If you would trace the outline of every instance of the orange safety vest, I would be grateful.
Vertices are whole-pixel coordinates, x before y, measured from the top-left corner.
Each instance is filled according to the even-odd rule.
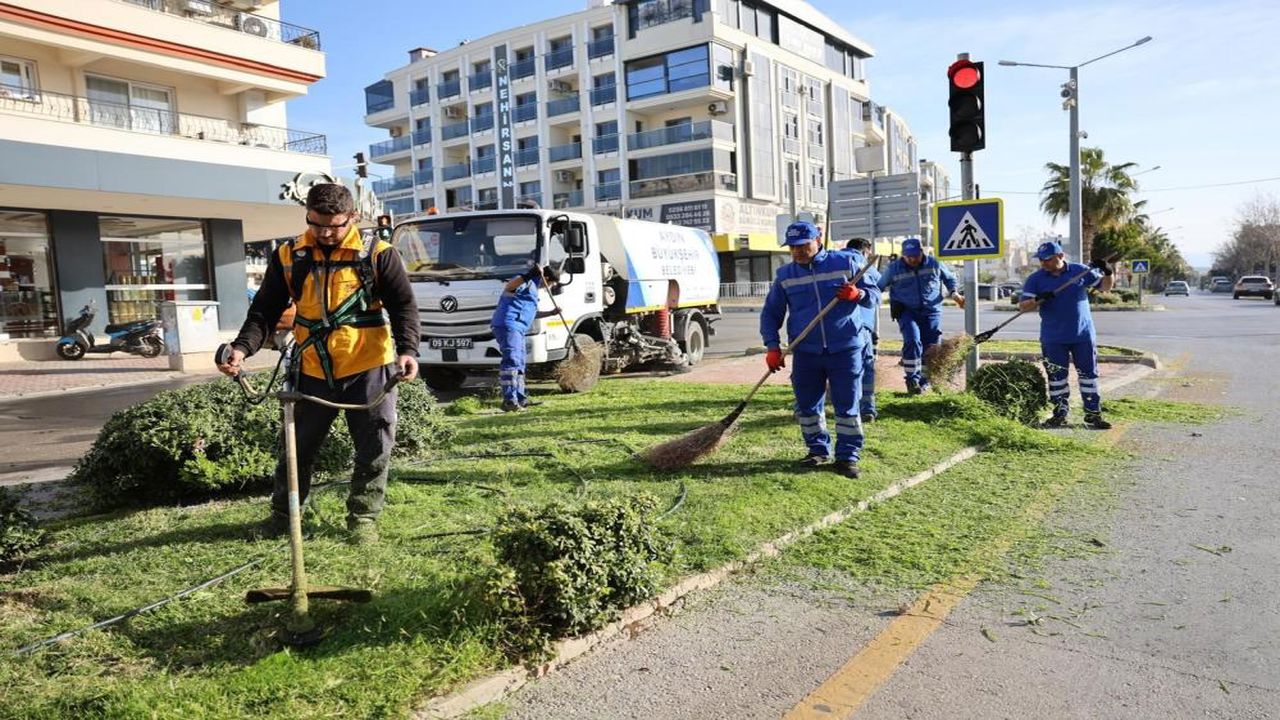
[[[294,335],[301,358],[300,369],[306,375],[327,380],[332,387],[334,381],[394,362],[395,352],[389,325],[373,286],[376,257],[391,248],[390,244],[376,239],[366,247],[358,228],[353,225],[340,243],[326,256],[309,231],[277,249],[289,292],[297,308]]]

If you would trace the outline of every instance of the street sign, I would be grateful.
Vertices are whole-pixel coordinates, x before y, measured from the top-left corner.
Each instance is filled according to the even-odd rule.
[[[920,208],[919,179],[917,173],[902,173],[894,175],[835,181],[828,183],[828,236],[837,243],[856,237],[871,239],[920,235]]]
[[[934,204],[933,215],[935,256],[940,260],[973,260],[1001,258],[1004,254],[1003,223],[1003,208],[1001,199],[966,200]]]
[[[1150,261],[1147,259],[1136,259],[1131,261],[1131,272],[1134,274],[1145,274],[1149,273]]]

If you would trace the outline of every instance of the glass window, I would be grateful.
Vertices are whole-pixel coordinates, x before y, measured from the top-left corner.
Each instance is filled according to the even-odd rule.
[[[103,243],[108,302],[108,323],[118,323],[157,318],[159,313],[158,303],[167,300],[211,300],[205,238],[202,224],[199,220],[111,216],[99,216],[99,232]]]
[[[515,58],[517,62],[528,60],[534,58],[534,48],[531,46],[515,50]]]
[[[0,98],[36,99],[38,92],[38,84],[35,71],[35,64],[30,61],[7,57],[0,57]]]
[[[384,80],[365,87],[366,103],[366,113],[371,114],[394,107],[393,82]]]
[[[477,74],[489,72],[491,68],[491,61],[487,60],[483,60],[473,64],[473,73]]]
[[[669,93],[710,85],[709,50],[706,44],[628,63],[626,71],[628,98],[633,100],[658,94]]]
[[[541,185],[540,181],[532,181],[528,182],[523,182],[519,183],[519,196],[529,196],[536,195],[541,193]]]
[[[536,105],[537,101],[537,93],[534,91],[517,95],[515,99],[515,107],[522,107],[528,105]]]
[[[612,25],[604,25],[591,28],[592,38],[593,41],[598,41],[608,39],[614,37],[614,30]]]
[[[818,145],[824,145],[824,124],[822,120],[808,120],[809,142]]]
[[[493,144],[477,146],[475,154],[476,158],[483,158],[494,157],[496,154],[496,150]]]
[[[86,85],[91,121],[95,124],[107,125],[136,131],[169,134],[175,132],[177,127],[176,116],[172,107],[172,95],[169,89],[103,77],[86,75]]]
[[[598,176],[597,183],[601,185],[617,183],[621,180],[620,168],[613,168],[615,169],[601,170],[597,173]]]
[[[49,239],[45,214],[23,211],[0,211],[0,330],[15,338],[51,336],[59,334],[54,282],[49,249]]]
[[[616,86],[616,75],[612,72],[602,74],[593,76],[593,88],[597,88],[597,89]]]

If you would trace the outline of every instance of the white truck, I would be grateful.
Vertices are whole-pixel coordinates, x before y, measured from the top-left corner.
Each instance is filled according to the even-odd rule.
[[[571,354],[570,333],[581,345],[593,341],[601,348],[602,373],[618,372],[631,366],[658,362],[682,367],[699,363],[719,317],[719,263],[709,236],[698,229],[600,215],[536,209],[422,215],[397,223],[392,241],[403,257],[415,291],[422,326],[420,356],[423,378],[435,390],[457,389],[470,374],[496,371],[501,355],[489,324],[505,283],[536,263],[560,269],[564,287],[554,298],[565,318],[553,314],[534,320],[527,336],[527,362],[532,375],[552,368]],[[552,297],[543,289],[539,298],[539,315],[553,310]]]

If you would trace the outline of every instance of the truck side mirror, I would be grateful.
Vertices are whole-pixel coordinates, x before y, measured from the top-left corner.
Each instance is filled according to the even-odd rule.
[[[565,235],[564,243],[566,253],[571,255],[582,254],[586,252],[585,242],[582,231],[581,226],[570,225]]]
[[[564,260],[562,266],[562,270],[569,274],[583,274],[586,270],[585,258],[580,257],[569,257]]]

